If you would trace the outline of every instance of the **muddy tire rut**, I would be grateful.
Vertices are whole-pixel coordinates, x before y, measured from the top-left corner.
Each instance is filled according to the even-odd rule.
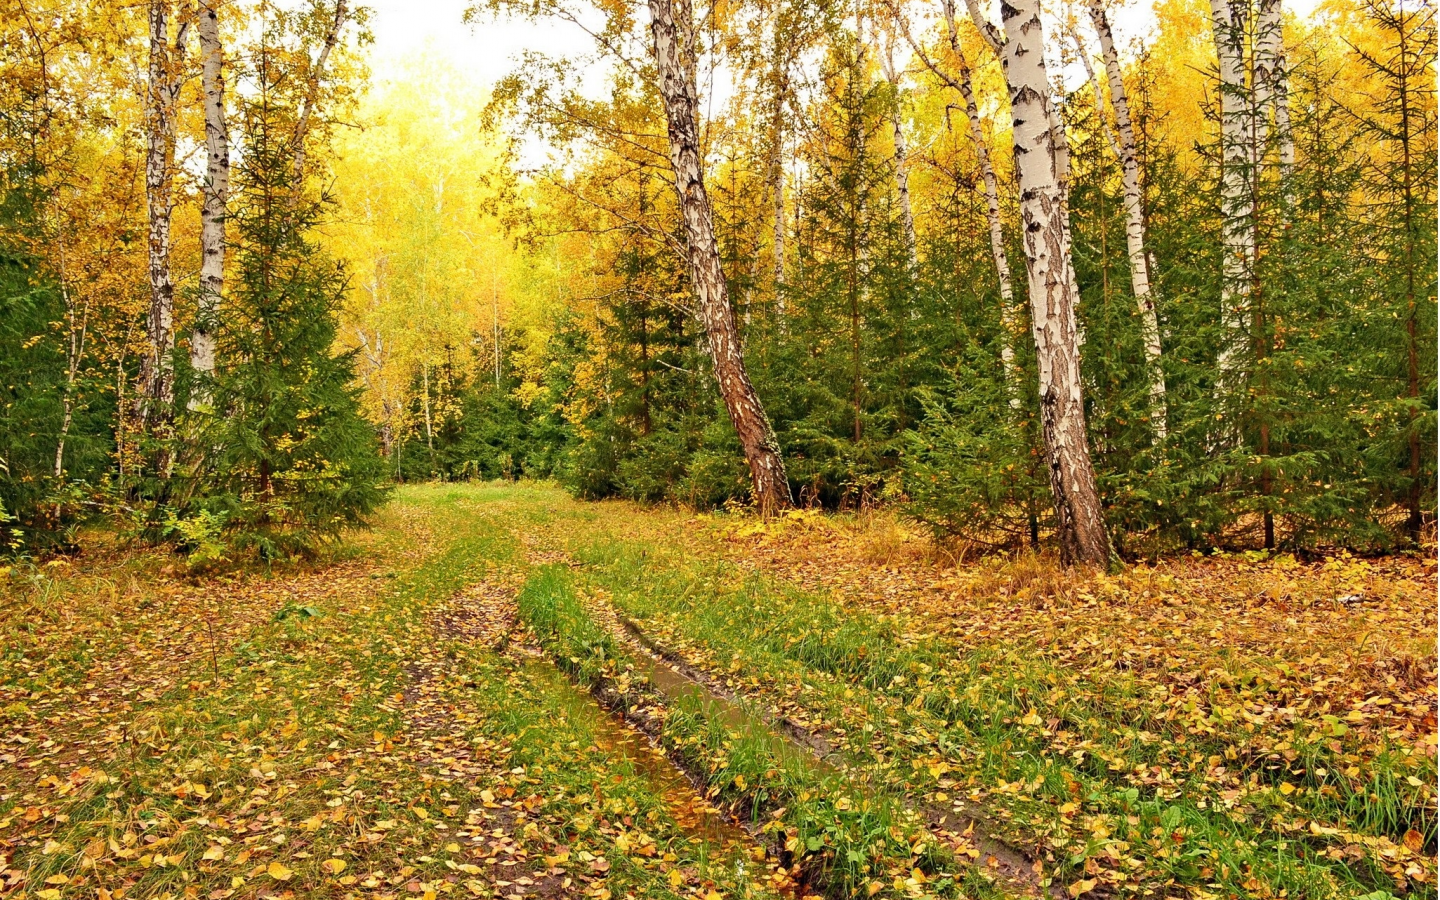
[[[622,710],[597,691],[587,691],[574,684],[537,643],[518,616],[516,597],[522,582],[518,577],[478,581],[452,596],[430,615],[429,631],[437,642],[456,641],[473,644],[504,657],[542,687],[571,715],[582,719],[593,732],[596,746],[644,780],[652,792],[661,799],[681,832],[692,842],[705,842],[721,855],[732,856],[741,867],[770,856],[760,838],[705,800],[705,781],[675,762],[656,740],[655,719],[643,709]],[[448,679],[454,688],[474,687],[452,657],[437,653],[409,666],[410,682],[404,693],[407,720],[416,744],[433,752],[416,760],[432,769],[439,780],[474,779],[491,773],[491,767],[475,756],[456,721],[456,702],[441,699],[438,683]],[[511,878],[511,888],[526,896],[547,896],[563,892],[558,877],[545,871],[507,872],[490,867],[486,876]],[[516,814],[507,799],[493,808],[472,810],[471,817],[483,822],[488,836],[513,833]]]
[[[585,605],[592,618],[629,652],[660,695],[670,702],[693,696],[733,727],[743,727],[756,718],[822,769],[847,775],[851,770],[842,753],[825,737],[783,715],[772,712],[752,713],[755,704],[732,691],[721,679],[689,662],[684,656],[658,642],[609,602],[590,596]],[[1025,896],[1064,898],[1064,893],[1056,884],[1047,888],[1041,883],[1035,858],[995,836],[994,825],[982,817],[962,814],[953,809],[919,801],[903,796],[905,805],[920,815],[930,833],[963,858],[983,867],[1007,889]]]

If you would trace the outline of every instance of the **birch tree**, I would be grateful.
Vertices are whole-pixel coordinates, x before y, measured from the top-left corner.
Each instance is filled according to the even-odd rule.
[[[219,304],[224,285],[226,227],[225,219],[230,177],[229,139],[226,115],[223,52],[219,31],[218,0],[205,0],[200,8],[196,27],[202,60],[202,89],[204,106],[207,161],[205,182],[202,189],[201,230],[201,265],[197,310],[191,338],[191,364],[197,376],[197,384],[190,401],[192,409],[202,405],[209,399],[205,381],[215,370],[215,332]]]
[[[1260,0],[1257,13],[1254,53],[1254,76],[1256,113],[1259,118],[1254,154],[1254,165],[1258,168],[1264,164],[1269,145],[1274,144],[1277,149],[1278,172],[1285,206],[1289,207],[1291,197],[1290,184],[1295,156],[1294,143],[1290,128],[1288,79],[1283,34],[1283,0]]]
[[[989,246],[999,285],[1003,335],[1001,354],[1011,409],[1021,408],[1019,372],[1015,357],[1014,340],[1020,331],[1013,289],[1013,278],[1004,236],[998,182],[990,152],[989,141],[984,132],[975,93],[972,72],[960,40],[953,0],[941,0],[948,45],[958,73],[953,78],[931,63],[922,51],[921,57],[929,68],[960,94],[969,137],[979,170],[984,194]]]
[[[718,386],[750,469],[756,504],[767,514],[792,505],[789,485],[775,434],[746,371],[715,235],[709,199],[705,189],[699,142],[698,107],[693,61],[692,16],[689,0],[649,0],[654,59],[657,69],[659,91],[665,107],[670,156],[687,242],[688,262]]]
[[[173,199],[173,170],[176,134],[176,109],[182,83],[183,58],[189,22],[180,22],[173,46],[170,41],[170,5],[168,0],[150,0],[148,9],[149,41],[148,81],[145,102],[146,161],[145,174],[148,222],[148,266],[150,297],[146,326],[147,350],[141,364],[141,388],[136,411],[146,430],[163,429],[170,419],[174,395],[173,351],[174,347],[174,287],[170,264]]]
[[[1221,174],[1220,193],[1222,221],[1221,333],[1217,364],[1217,387],[1223,397],[1238,387],[1241,355],[1247,330],[1246,321],[1252,288],[1251,277],[1255,257],[1253,196],[1248,184],[1254,161],[1250,142],[1245,62],[1248,9],[1242,0],[1211,0],[1212,27],[1218,62]]]
[[[316,57],[307,74],[305,92],[295,124],[293,138],[293,166],[294,190],[297,196],[303,191],[306,160],[306,141],[323,82],[326,64],[338,41],[349,15],[348,0],[337,0],[332,20],[323,38]]]
[[[1019,0],[1002,3],[1004,38],[1000,43],[995,30],[980,14],[976,0],[967,0],[981,30],[1000,46],[1010,100],[1015,160],[1020,190],[1021,231],[1026,260],[1033,335],[1037,352],[1042,425],[1062,564],[1108,565],[1110,550],[1088,445],[1080,366],[1080,344],[1076,308],[1078,297],[1071,253],[1064,171],[1069,166],[1055,124],[1060,117],[1052,105],[1039,0]]]
[[[918,270],[918,255],[916,231],[909,186],[909,177],[907,157],[908,149],[902,125],[902,104],[900,78],[894,62],[893,34],[887,32],[882,60],[882,71],[891,89],[890,117],[893,130],[894,160],[894,177],[901,215],[909,276],[913,278]]]
[[[1163,441],[1167,433],[1166,421],[1167,405],[1160,332],[1154,297],[1151,289],[1146,251],[1145,222],[1136,141],[1119,60],[1103,0],[1088,0],[1090,15],[1100,43],[1115,121],[1114,146],[1121,166],[1126,225],[1126,242],[1132,289],[1136,300],[1148,373],[1150,410],[1154,434],[1157,440]],[[1266,0],[1278,5],[1279,0]],[[1097,104],[1097,114],[1102,112]],[[1096,80],[1098,101],[1099,88]]]
[[[785,278],[785,247],[786,239],[784,147],[785,143],[785,110],[790,92],[790,50],[785,45],[784,9],[780,3],[776,3],[771,40],[770,105],[768,178],[772,212],[772,269],[777,304],[783,304],[782,286]],[[776,310],[783,320],[783,305]]]

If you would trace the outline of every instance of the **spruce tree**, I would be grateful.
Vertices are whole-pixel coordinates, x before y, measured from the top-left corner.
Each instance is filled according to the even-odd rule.
[[[237,173],[237,192],[230,221],[233,244],[232,290],[221,306],[212,408],[203,443],[215,450],[195,475],[191,496],[210,512],[222,514],[232,547],[254,549],[265,559],[306,552],[350,526],[358,525],[385,499],[384,468],[374,431],[361,416],[354,382],[354,353],[336,350],[337,316],[347,284],[344,269],[309,238],[321,218],[324,201],[310,198],[296,181],[290,110],[275,103],[264,89],[245,109],[245,142]]]

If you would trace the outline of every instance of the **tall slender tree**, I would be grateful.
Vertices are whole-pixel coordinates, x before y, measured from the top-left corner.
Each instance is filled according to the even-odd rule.
[[[998,280],[1003,334],[1000,351],[1011,409],[1021,409],[1019,369],[1016,362],[1015,341],[1020,327],[1014,298],[1013,279],[1003,228],[998,181],[976,99],[972,71],[960,39],[953,0],[941,0],[942,11],[947,41],[955,71],[953,75],[937,64],[913,38],[901,19],[907,41],[925,67],[961,96],[960,107],[966,119],[967,132],[979,171],[984,198],[989,248]]]
[[[1020,0],[1002,5],[1004,40],[1000,45],[1010,100],[1015,159],[1020,190],[1021,233],[1026,257],[1032,325],[1038,363],[1042,422],[1062,564],[1108,566],[1111,551],[1089,450],[1080,366],[1080,336],[1076,311],[1078,297],[1071,253],[1066,185],[1068,165],[1059,113],[1052,108],[1051,86],[1044,54],[1044,31],[1039,0]],[[980,28],[998,43],[994,27],[980,18]],[[978,4],[970,0],[973,14],[979,17]]]
[[[202,58],[202,80],[207,158],[205,183],[202,188],[201,229],[201,268],[198,302],[191,339],[191,364],[197,378],[190,400],[192,408],[202,405],[208,400],[207,380],[215,370],[215,334],[219,304],[223,293],[226,245],[226,212],[230,179],[229,136],[226,116],[223,48],[219,32],[218,0],[204,0],[200,8],[196,27]]]
[[[136,408],[143,427],[154,433],[163,433],[171,420],[174,397],[174,286],[171,268],[171,220],[173,209],[173,183],[177,108],[182,82],[182,71],[189,20],[181,20],[172,46],[170,32],[171,9],[169,0],[150,0],[148,8],[149,40],[148,80],[145,104],[147,145],[145,175],[148,216],[148,240],[150,299],[146,325],[147,349],[141,364],[141,388]],[[162,458],[161,475],[169,467]]]
[[[665,107],[670,158],[687,241],[688,262],[713,365],[715,378],[749,466],[756,503],[766,514],[792,506],[793,502],[777,438],[746,370],[715,234],[711,207],[705,187],[699,137],[698,108],[694,69],[693,23],[690,0],[649,0],[654,58],[658,73],[659,90]]]
[[[1249,118],[1250,102],[1246,75],[1248,10],[1245,0],[1211,0],[1212,30],[1218,58],[1220,139],[1220,211],[1222,222],[1222,251],[1220,313],[1221,331],[1217,367],[1217,389],[1222,399],[1238,390],[1242,375],[1242,359],[1248,332],[1247,322],[1255,255],[1253,195],[1249,183],[1254,168]],[[1222,418],[1221,443],[1233,443],[1236,438],[1233,415]]]
[[[1121,166],[1126,225],[1126,241],[1131,283],[1137,306],[1148,373],[1152,426],[1157,440],[1164,440],[1167,433],[1167,403],[1160,328],[1150,280],[1145,237],[1146,221],[1141,188],[1139,159],[1119,57],[1103,0],[1087,0],[1092,22],[1099,39],[1115,122],[1114,146]],[[1097,104],[1097,115],[1103,113]]]

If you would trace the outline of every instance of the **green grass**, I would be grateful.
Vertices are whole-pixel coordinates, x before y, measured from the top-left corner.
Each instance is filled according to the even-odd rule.
[[[135,897],[250,896],[267,888],[318,897],[385,891],[489,896],[500,892],[495,873],[547,870],[546,856],[575,893],[664,898],[716,890],[727,896],[750,896],[766,889],[678,826],[658,788],[596,742],[595,727],[562,679],[545,679],[470,642],[437,638],[427,621],[435,606],[463,586],[517,564],[513,535],[471,508],[509,495],[501,489],[407,488],[386,512],[367,552],[376,569],[340,594],[316,598],[273,596],[264,573],[233,573],[183,602],[155,576],[164,559],[128,558],[126,576],[157,617],[140,620],[95,611],[95,579],[80,566],[17,601],[20,610],[42,597],[55,623],[70,623],[71,634],[32,640],[34,620],[6,619],[8,654],[0,664],[0,698],[27,697],[24,730],[38,746],[55,723],[65,760],[37,754],[35,768],[0,774],[0,848],[9,848],[12,891],[45,897],[94,896],[98,887]],[[64,720],[66,691],[86,682],[85,667],[137,665],[128,650],[164,645],[155,632],[210,614],[223,635],[215,659],[198,653],[161,685],[148,685],[87,721]],[[406,694],[416,690],[419,666],[447,719],[434,728],[416,724]],[[489,869],[494,828],[505,829],[517,867]],[[464,776],[447,778],[434,757],[461,751]],[[279,614],[306,606],[315,614]]]
[[[959,874],[953,854],[930,838],[916,815],[897,796],[864,780],[863,773],[842,772],[823,766],[765,726],[761,718],[751,711],[742,724],[722,713],[717,704],[692,692],[669,702],[660,718],[659,732],[666,747],[706,780],[711,796],[750,817],[755,827],[769,834],[808,879],[836,897],[884,892],[904,896],[910,892],[905,882],[916,870],[926,873],[925,890],[940,895],[992,896],[998,890],[976,871]],[[520,594],[520,612],[558,663],[582,683],[632,711],[643,711],[664,703],[644,681],[627,651],[591,619],[573,589],[568,571],[550,566],[531,577]]]
[[[946,786],[924,774],[937,757],[964,778],[960,791],[978,786],[1017,844],[1036,833],[1049,835],[1063,880],[1080,880],[1087,860],[1118,854],[1138,893],[1164,890],[1167,883],[1214,885],[1221,890],[1343,898],[1382,890],[1390,881],[1369,856],[1329,855],[1336,844],[1306,829],[1307,821],[1350,821],[1353,828],[1398,839],[1411,827],[1433,836],[1434,817],[1405,777],[1433,775],[1433,760],[1377,755],[1369,767],[1374,786],[1363,802],[1310,790],[1291,799],[1268,787],[1264,764],[1255,765],[1254,791],[1239,804],[1226,804],[1203,784],[1212,756],[1234,759],[1235,731],[1170,741],[1146,730],[1163,726],[1134,712],[1144,708],[1144,684],[1121,677],[1095,682],[1055,668],[1043,655],[1026,655],[990,647],[962,649],[897,619],[878,619],[760,577],[739,574],[726,564],[678,560],[649,546],[598,540],[581,550],[592,584],[608,591],[618,607],[653,631],[730,663],[729,674],[758,687],[757,694],[778,697],[776,686],[803,684],[804,690],[783,694],[821,720],[843,723],[868,738],[848,745],[857,765],[890,780],[897,790],[924,793]],[[1309,771],[1335,765],[1332,752],[1315,737],[1299,730],[1287,746],[1310,758]],[[1043,733],[1038,723],[1056,721],[1058,730],[1072,730],[1076,756],[1054,752],[1054,735]],[[1172,778],[1168,785],[1145,784],[1131,775],[1158,766]],[[1069,802],[1078,807],[1070,817],[1058,811]]]
[[[1267,703],[1278,663],[1221,658],[1194,706],[1174,706],[1146,673],[1074,666],[1046,648],[1001,642],[963,644],[925,622],[874,614],[745,570],[678,537],[681,514],[617,504],[578,504],[544,484],[405,487],[378,524],[317,573],[234,572],[192,585],[163,573],[175,560],[147,552],[95,552],[93,561],[11,573],[0,621],[0,751],[25,764],[0,771],[0,851],[8,855],[5,895],[94,896],[98,886],[153,897],[291,890],[302,896],[500,893],[485,858],[521,860],[511,871],[558,870],[575,892],[618,897],[749,896],[772,890],[761,869],[709,845],[679,823],[667,788],[612,742],[612,722],[556,673],[433,630],[430,616],[454,592],[485,578],[523,583],[519,610],[565,676],[641,720],[649,716],[660,743],[698,778],[710,801],[740,814],[832,896],[1000,895],[1006,889],[932,839],[911,808],[960,802],[1018,848],[1036,851],[1060,888],[1097,877],[1099,888],[1124,896],[1380,898],[1395,890],[1381,854],[1417,831],[1433,847],[1435,761],[1398,742],[1361,740],[1339,720],[1297,716],[1289,729],[1253,724],[1236,696]],[[731,685],[748,717],[744,725],[696,696],[661,697],[643,682],[641,665],[589,613],[609,602],[662,643]],[[763,723],[774,712],[832,726],[842,770],[818,763]],[[421,689],[444,717],[421,728],[413,704]],[[565,550],[580,565],[531,567]],[[1404,896],[1435,897],[1434,885],[1418,879]],[[270,875],[271,862],[293,873],[283,882]]]

